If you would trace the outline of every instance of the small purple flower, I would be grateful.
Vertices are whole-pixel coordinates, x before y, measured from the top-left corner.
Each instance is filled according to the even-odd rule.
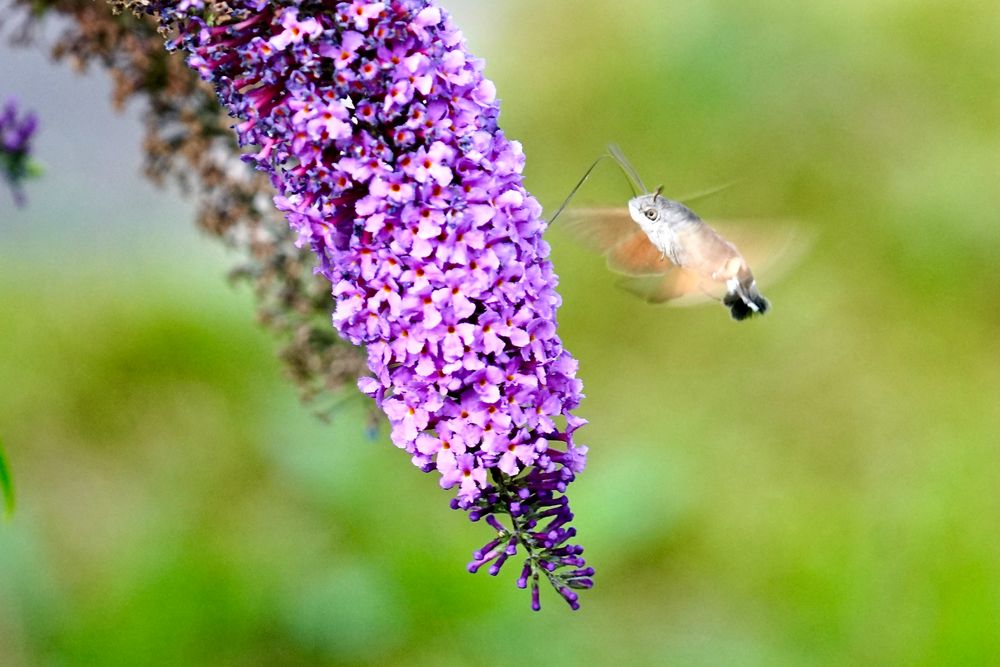
[[[33,170],[38,169],[31,163],[31,141],[37,129],[38,121],[33,111],[20,116],[16,100],[10,98],[0,112],[0,170],[10,186],[16,205],[21,206],[26,200],[21,183],[32,175]]]
[[[280,24],[283,29],[280,33],[271,38],[268,42],[274,48],[280,50],[286,49],[289,45],[302,43],[306,38],[313,38],[319,35],[323,29],[319,22],[312,18],[298,21],[298,10],[292,6],[282,14]]]
[[[575,590],[593,585],[568,524],[573,519],[564,491],[584,466],[586,448],[574,443],[574,431],[585,422],[572,414],[582,397],[576,362],[563,348],[554,323],[559,300],[539,205],[523,186],[524,151],[497,127],[496,87],[483,76],[483,63],[468,53],[462,36],[445,13],[428,0],[321,3],[293,0],[266,3],[232,0],[232,23],[214,26],[194,4],[183,10],[175,2],[151,2],[149,8],[179,30],[173,46],[187,50],[189,64],[214,84],[222,102],[237,119],[240,145],[253,148],[247,158],[269,173],[279,195],[274,199],[303,245],[308,244],[319,258],[319,271],[332,283],[334,325],[347,340],[367,347],[370,376],[359,380],[359,388],[377,402],[389,420],[392,440],[423,471],[438,470],[442,487],[457,490],[452,505],[489,524],[496,538],[474,554],[471,572],[487,563],[494,576],[511,555],[526,555],[519,586],[532,585],[532,607],[539,608],[538,582],[544,575],[572,608],[579,606]]]
[[[361,0],[354,0],[349,6],[344,7],[345,2],[337,6],[349,16],[358,30],[368,30],[370,19],[378,17],[385,10],[385,3],[379,2],[372,3]]]

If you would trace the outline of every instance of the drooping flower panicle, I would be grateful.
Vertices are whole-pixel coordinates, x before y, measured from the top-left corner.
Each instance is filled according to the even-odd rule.
[[[16,205],[25,204],[25,197],[21,183],[32,174],[31,151],[31,142],[38,125],[37,116],[32,112],[23,114],[19,113],[17,101],[10,98],[0,111],[0,170],[10,186]]]
[[[518,586],[532,586],[532,606],[539,608],[539,579],[544,575],[573,608],[579,606],[574,588],[590,588],[593,571],[585,565],[568,523],[573,517],[563,492],[584,467],[586,448],[574,443],[574,431],[585,421],[571,414],[582,398],[576,362],[563,348],[554,325],[559,298],[538,202],[522,186],[523,151],[498,128],[496,91],[445,12],[427,0],[329,2],[242,0],[224,3],[189,0],[147,3],[176,34],[171,46],[188,51],[188,63],[215,86],[221,100],[236,119],[241,146],[255,147],[247,157],[268,173],[278,192],[275,202],[299,237],[318,256],[319,270],[331,283],[336,304],[332,319],[341,336],[367,348],[369,375],[358,386],[375,400],[390,420],[392,440],[424,471],[438,470],[442,487],[457,489],[453,507],[468,510],[473,520],[484,519],[498,535],[474,555],[470,572],[488,564],[491,575],[522,548],[527,556]]]

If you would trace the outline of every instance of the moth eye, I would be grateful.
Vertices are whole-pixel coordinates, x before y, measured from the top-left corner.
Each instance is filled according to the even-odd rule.
[[[657,217],[657,211],[654,209],[647,209],[645,212],[645,216],[650,220],[655,220]]]

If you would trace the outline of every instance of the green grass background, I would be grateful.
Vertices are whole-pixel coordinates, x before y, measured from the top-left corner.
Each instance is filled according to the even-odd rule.
[[[147,202],[120,209],[114,177],[62,201],[38,182],[29,210],[0,213],[0,428],[18,489],[18,513],[0,526],[0,665],[409,665],[510,664],[763,665],[990,665],[1000,663],[1000,278],[1000,6],[992,2],[942,3],[925,0],[825,3],[636,0],[627,2],[448,2],[503,97],[502,127],[526,146],[528,186],[551,212],[607,141],[619,141],[647,180],[679,195],[740,177],[745,181],[697,207],[706,218],[794,219],[814,239],[809,251],[778,284],[763,284],[775,310],[761,321],[733,324],[721,308],[652,309],[617,290],[600,263],[555,229],[549,233],[564,298],[559,331],[582,365],[590,465],[571,490],[580,538],[599,575],[576,614],[550,594],[536,615],[508,571],[496,579],[464,572],[470,552],[489,536],[447,506],[448,496],[381,435],[366,439],[361,401],[349,403],[329,426],[300,405],[274,357],[275,342],[254,325],[250,295],[224,283],[229,259],[192,231],[190,210],[166,204],[178,194],[146,192]],[[583,200],[613,204],[625,198],[623,179],[607,166],[583,192]],[[94,174],[66,173],[50,138],[47,180],[81,182]],[[116,129],[118,160],[138,162],[135,133]],[[91,93],[104,111],[85,122],[118,129],[100,91]]]

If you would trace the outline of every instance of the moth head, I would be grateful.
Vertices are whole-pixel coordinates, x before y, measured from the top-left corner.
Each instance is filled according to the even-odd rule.
[[[658,191],[654,193],[642,195],[632,198],[629,202],[629,207],[630,215],[634,221],[641,225],[646,225],[659,221],[661,216],[661,206],[663,199],[659,196]]]

